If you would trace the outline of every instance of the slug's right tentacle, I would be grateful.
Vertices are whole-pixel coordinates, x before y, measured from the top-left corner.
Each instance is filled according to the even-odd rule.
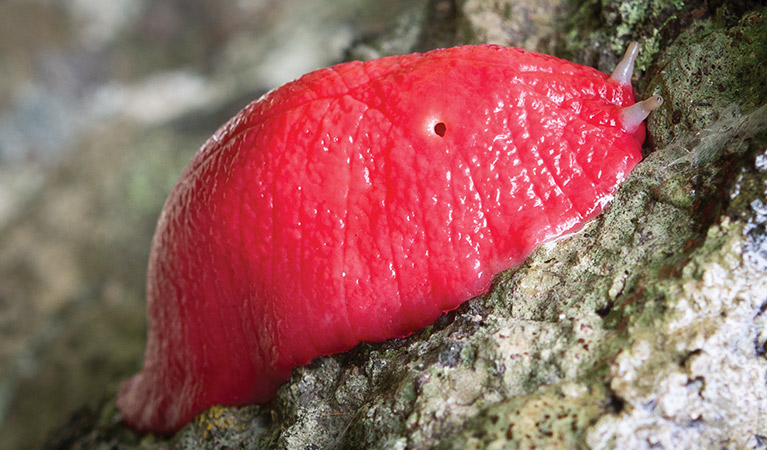
[[[661,106],[663,102],[663,98],[660,96],[654,96],[622,109],[621,113],[624,129],[628,132],[632,132],[636,131],[644,120],[648,117],[651,112]]]

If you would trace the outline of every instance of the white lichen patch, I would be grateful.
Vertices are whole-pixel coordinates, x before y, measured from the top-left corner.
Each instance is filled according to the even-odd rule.
[[[483,395],[484,373],[461,369],[447,368],[432,368],[432,373],[421,387],[422,391],[415,403],[414,408],[418,413],[411,416],[408,425],[412,439],[417,440],[432,438],[437,430],[439,423],[441,427],[452,424],[458,425],[469,417],[476,415],[478,411],[476,400]]]
[[[676,289],[671,285],[661,287],[674,294],[666,300],[671,310],[657,329],[651,330],[645,325],[638,325],[630,332],[637,339],[616,358],[611,368],[611,390],[627,403],[619,414],[604,416],[589,432],[587,442],[593,448],[757,448],[759,436],[767,435],[767,361],[757,353],[763,350],[765,322],[761,307],[767,299],[767,277],[740,255],[743,244],[742,231],[724,219],[720,225],[709,230],[707,240],[723,241],[718,253],[707,252],[705,245],[690,263],[696,274]]]

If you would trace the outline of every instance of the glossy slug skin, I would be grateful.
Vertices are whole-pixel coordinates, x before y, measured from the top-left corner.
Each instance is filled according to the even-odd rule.
[[[361,342],[404,336],[433,322],[440,314],[487,290],[494,274],[521,262],[538,244],[574,230],[599,213],[640,158],[644,129],[640,119],[624,120],[621,109],[634,104],[634,92],[625,75],[612,79],[600,71],[545,55],[499,46],[465,46],[426,53],[347,63],[313,72],[273,91],[249,105],[208,140],[192,160],[166,202],[154,239],[148,275],[148,343],[143,371],[123,384],[117,402],[124,421],[139,431],[171,433],[213,404],[236,405],[269,401],[293,369],[319,356],[348,350]]]

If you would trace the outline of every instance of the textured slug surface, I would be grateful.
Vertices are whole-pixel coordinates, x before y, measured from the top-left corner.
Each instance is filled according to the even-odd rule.
[[[375,341],[406,335],[433,322],[441,313],[486,290],[494,274],[522,261],[536,245],[576,229],[599,212],[640,158],[645,129],[625,132],[620,109],[634,103],[633,88],[612,81],[599,71],[545,55],[495,46],[466,46],[427,53],[348,63],[313,72],[272,92],[248,106],[205,143],[185,171],[165,205],[154,240],[148,276],[149,337],[144,369],[121,387],[117,403],[125,421],[138,430],[166,433],[177,429],[212,404],[239,404],[268,401],[294,368],[320,355],[346,351],[362,341]]]

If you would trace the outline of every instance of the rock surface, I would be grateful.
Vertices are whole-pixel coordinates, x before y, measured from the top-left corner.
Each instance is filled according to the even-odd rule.
[[[534,4],[511,0],[493,2],[432,0],[421,14],[405,14],[374,38],[361,39],[348,51],[351,56],[373,57],[432,46],[496,40],[553,53],[609,72],[629,39],[641,40],[638,95],[662,94],[667,103],[650,117],[646,158],[626,181],[605,213],[580,233],[538,249],[523,265],[499,275],[489,293],[442,317],[437,323],[407,338],[360,346],[348,353],[319,358],[296,371],[271,404],[237,408],[213,407],[170,439],[135,435],[121,425],[111,396],[81,408],[47,442],[48,448],[396,448],[767,448],[767,82],[767,9],[756,2],[584,1],[572,12],[564,2]],[[155,146],[189,144],[165,130],[154,136]],[[178,162],[167,156],[154,171]],[[146,204],[137,193],[137,205]]]

